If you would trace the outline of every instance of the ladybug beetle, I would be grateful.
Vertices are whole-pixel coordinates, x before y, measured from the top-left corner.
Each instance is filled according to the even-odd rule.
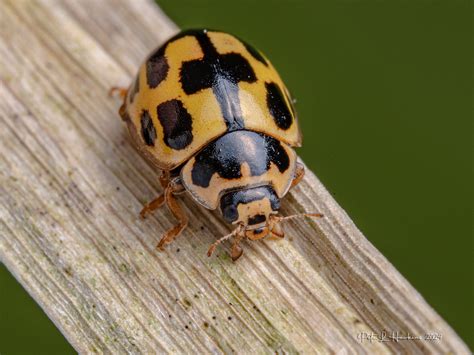
[[[141,217],[166,204],[179,223],[165,233],[158,244],[159,249],[173,241],[187,226],[188,219],[175,195],[187,191],[196,202],[208,209],[218,209],[227,222],[236,225],[233,232],[214,243],[208,251],[209,257],[222,241],[234,238],[231,250],[232,260],[238,259],[243,252],[239,244],[242,239],[259,240],[269,235],[279,238],[285,237],[280,222],[287,219],[302,216],[322,216],[318,214],[305,214],[283,217],[277,215],[281,200],[289,190],[301,180],[304,174],[304,166],[298,162],[293,148],[301,145],[301,135],[295,111],[288,91],[273,66],[260,52],[236,37],[227,33],[202,29],[182,31],[152,53],[141,66],[136,77],[128,89],[114,88],[124,98],[119,113],[127,125],[135,146],[154,166],[162,170],[159,180],[164,189],[163,194],[143,207]]]

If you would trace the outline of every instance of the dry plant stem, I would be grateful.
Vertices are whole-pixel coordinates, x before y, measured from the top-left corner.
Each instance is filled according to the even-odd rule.
[[[287,220],[285,238],[277,241],[241,242],[246,253],[234,264],[226,254],[230,241],[208,258],[207,247],[231,230],[217,214],[200,208],[188,196],[183,199],[183,209],[189,217],[189,228],[161,253],[154,249],[160,236],[177,222],[166,208],[157,210],[145,220],[138,218],[142,205],[163,192],[158,179],[159,173],[148,166],[131,145],[125,128],[117,113],[119,104],[106,93],[112,85],[128,86],[139,64],[149,52],[176,32],[177,28],[152,1],[104,0],[65,1],[61,0],[3,0],[0,7],[0,259],[44,310],[75,348],[82,353],[300,353],[403,353],[468,354],[469,350],[450,327],[423,299],[420,295],[364,237],[310,170],[283,202],[282,215],[319,211],[325,218]],[[379,334],[383,330],[423,336],[427,333],[439,333],[442,339],[430,341],[366,341],[363,334]]]

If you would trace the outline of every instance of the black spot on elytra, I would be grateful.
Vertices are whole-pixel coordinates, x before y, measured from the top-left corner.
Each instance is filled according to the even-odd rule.
[[[164,130],[164,141],[166,145],[174,149],[178,150],[186,148],[191,143],[193,138],[192,129],[192,118],[180,100],[173,99],[160,104],[157,108],[157,112],[158,118]]]
[[[273,211],[277,211],[280,207],[280,201],[272,187],[267,185],[253,188],[244,188],[228,192],[221,197],[220,204],[220,209],[225,220],[230,223],[238,219],[238,204],[246,204],[253,201],[261,200],[265,198],[269,200]]]
[[[148,59],[146,63],[146,74],[148,86],[151,88],[156,88],[162,81],[166,79],[167,74],[169,70],[169,66],[166,58],[164,54],[164,47],[162,47],[154,52]]]
[[[196,155],[194,165],[191,172],[192,182],[196,185],[203,187],[208,187],[212,176],[217,173],[223,178],[228,179],[236,179],[241,177],[241,166],[244,162],[248,164],[251,176],[259,176],[265,173],[269,169],[272,162],[277,166],[280,172],[284,172],[289,166],[289,157],[280,142],[274,138],[255,132],[242,130],[229,133],[212,142]]]
[[[153,124],[152,119],[148,111],[144,109],[141,115],[141,130],[142,136],[147,146],[154,146],[155,141],[157,136],[155,128]]]
[[[286,130],[292,125],[293,119],[289,108],[285,101],[284,96],[280,88],[277,84],[272,82],[273,83],[265,83],[267,94],[266,100],[269,111],[278,127],[284,130]]]
[[[247,51],[258,61],[262,63],[266,66],[268,66],[268,64],[266,60],[260,52],[252,46],[245,42],[241,40],[241,41],[244,45]]]
[[[186,94],[191,95],[205,89],[212,89],[221,109],[221,111],[229,131],[245,128],[244,127],[240,105],[238,82],[245,82],[252,83],[257,80],[256,76],[251,66],[245,58],[237,53],[232,53],[222,54],[218,53],[207,34],[207,30],[201,30],[193,33],[199,44],[204,55],[202,59],[193,60],[183,63],[180,71],[182,88]]]
[[[151,54],[146,63],[146,73],[147,83],[150,88],[156,88],[166,77],[169,70],[169,65],[165,55],[166,50],[169,44],[179,39],[189,35],[193,36],[197,33],[203,32],[201,30],[187,30],[179,33],[167,40],[163,45],[158,48]]]

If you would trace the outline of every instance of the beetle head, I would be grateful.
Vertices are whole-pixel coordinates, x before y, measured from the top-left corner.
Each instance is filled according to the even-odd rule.
[[[222,196],[220,203],[220,210],[225,220],[230,223],[239,225],[245,232],[246,237],[253,240],[265,237],[268,233],[268,224],[272,215],[275,215],[280,207],[280,201],[273,189],[269,185],[250,188],[245,188],[228,192]]]
[[[228,192],[221,197],[220,204],[220,210],[225,220],[238,226],[231,233],[221,238],[210,246],[208,253],[210,257],[218,245],[229,238],[234,238],[231,252],[231,256],[234,261],[241,256],[242,250],[239,246],[239,242],[245,238],[252,240],[258,240],[263,238],[270,234],[275,237],[280,238],[284,238],[284,233],[281,224],[284,220],[302,217],[323,217],[318,213],[305,213],[282,217],[277,215],[280,205],[280,201],[274,191],[269,185],[250,188],[243,188]]]

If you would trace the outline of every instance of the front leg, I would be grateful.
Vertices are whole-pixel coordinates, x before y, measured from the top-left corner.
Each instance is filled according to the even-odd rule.
[[[282,239],[286,236],[285,235],[282,225],[278,223],[275,223],[273,227],[270,231],[270,238],[268,239]]]
[[[242,235],[237,235],[232,244],[230,255],[233,261],[235,261],[241,257],[243,253],[243,250],[239,244],[242,239],[243,239],[244,235],[245,234],[240,234]]]

